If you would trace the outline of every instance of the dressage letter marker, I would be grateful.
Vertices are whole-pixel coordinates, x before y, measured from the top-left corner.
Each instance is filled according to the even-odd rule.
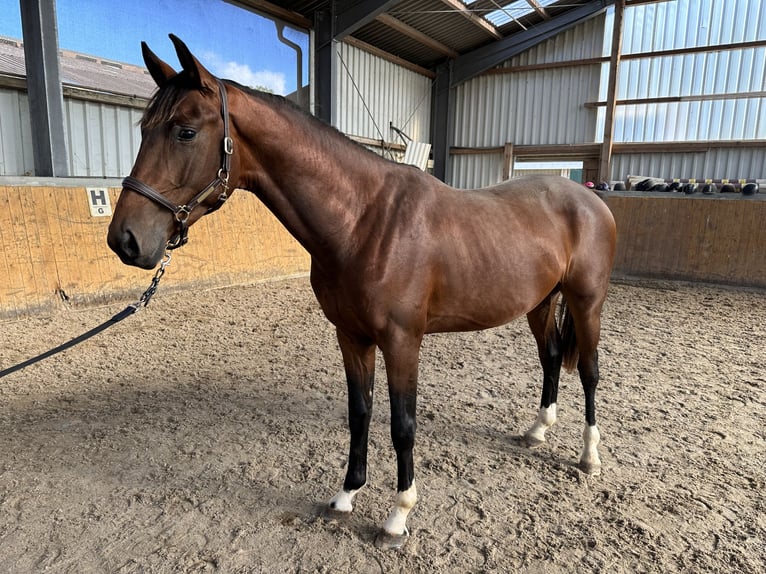
[[[111,216],[112,214],[111,206],[107,188],[94,188],[90,187],[86,189],[91,215],[94,217]]]

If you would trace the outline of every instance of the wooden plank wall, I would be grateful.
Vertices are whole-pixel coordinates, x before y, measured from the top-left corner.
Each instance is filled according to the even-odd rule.
[[[81,187],[0,186],[0,318],[52,311],[65,305],[85,305],[120,300],[136,300],[151,281],[154,272],[125,266],[106,244],[107,229],[111,217],[91,217],[86,189]],[[161,287],[163,291],[239,284],[308,272],[310,261],[308,254],[287,232],[271,213],[250,193],[238,190],[218,212],[201,220],[191,228],[189,243],[174,253]],[[120,189],[109,189],[111,204],[115,206]]]
[[[109,217],[91,217],[85,187],[0,186],[0,318],[47,312],[69,305],[90,305],[118,300],[135,301],[148,285],[153,273],[123,265],[105,244]],[[618,243],[614,275],[700,281],[766,288],[766,197],[736,198],[653,195],[612,196],[607,200],[618,224]],[[177,251],[161,287],[165,291],[233,285],[309,272],[310,257],[265,207],[251,194],[238,190],[219,212],[203,219],[190,229],[190,243]],[[110,189],[111,204],[115,206],[119,189]]]
[[[614,268],[615,275],[698,281],[766,288],[766,197],[712,197],[654,194],[645,196],[612,196],[607,200],[617,222],[618,234],[618,245]]]

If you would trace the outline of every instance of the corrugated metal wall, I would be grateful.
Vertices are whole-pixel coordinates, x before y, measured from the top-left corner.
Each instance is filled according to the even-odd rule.
[[[121,177],[129,173],[140,144],[140,130],[138,125],[143,111],[137,108],[64,97],[65,132],[67,141],[70,175],[76,177]],[[0,89],[0,175],[20,176],[34,173],[34,165],[27,93],[12,89]]]
[[[579,143],[593,143],[596,131],[597,110],[583,107],[584,102],[598,100],[601,70],[599,63],[580,66],[482,75],[460,85],[455,89],[454,128],[451,145],[459,147],[498,147],[510,142],[516,145],[533,145]],[[603,35],[604,16],[599,16],[583,23],[506,62],[503,68],[600,57],[603,50]],[[476,187],[498,182],[502,175],[502,154],[485,154],[457,154],[451,157],[448,181],[456,187]]]
[[[762,0],[679,0],[672,2],[634,6],[625,10],[623,55],[766,39],[766,7]],[[766,47],[623,60],[619,74],[618,99],[651,98],[756,92],[766,90]],[[752,98],[632,105],[618,107],[615,122],[615,142],[622,142],[759,139],[766,139],[766,102],[764,98]],[[639,34],[630,34],[630,30],[644,30]]]
[[[67,138],[70,174],[74,176],[101,177],[121,177],[129,174],[140,145],[141,136],[138,124],[144,111],[138,109],[88,101],[65,99],[65,127]]]
[[[26,94],[20,90],[0,88],[0,175],[21,175],[33,173],[34,165],[28,100]]]
[[[614,180],[624,180],[627,175],[641,175],[664,178],[729,179],[747,178],[764,179],[766,163],[766,148],[733,148],[711,149],[705,152],[634,154],[613,155],[611,168]]]
[[[335,108],[335,126],[346,134],[390,142],[404,143],[389,126],[391,122],[415,141],[430,142],[431,79],[352,46],[340,42],[337,54]]]
[[[609,63],[482,75],[455,88],[454,130],[451,145],[463,148],[500,147],[509,142],[518,145],[572,144],[602,142],[604,108],[584,107],[585,102],[605,101]],[[762,0],[676,0],[628,7],[624,14],[623,55],[766,39],[766,3]],[[617,99],[705,96],[766,91],[766,47],[622,60]],[[614,142],[657,142],[766,139],[766,99],[758,96],[617,106]],[[679,152],[615,154],[612,158],[612,180],[622,180],[628,173],[668,178],[766,178],[766,149],[734,146],[695,153]],[[605,15],[591,19],[504,63],[505,68],[607,56],[611,53],[612,8]],[[466,149],[451,157],[448,181],[457,187],[475,187],[496,183],[502,176],[502,152],[469,154]]]
[[[753,41],[766,39],[766,4],[761,0],[678,0],[630,7],[625,11],[623,55]],[[766,47],[623,60],[619,73],[618,99],[702,96],[766,91]],[[615,118],[615,142],[656,142],[766,139],[766,97],[749,97],[618,106]],[[613,180],[624,179],[627,174],[669,178],[766,178],[766,148],[733,147],[697,153],[614,154],[611,167]],[[630,34],[630,30],[643,30],[641,34]],[[606,28],[611,28],[611,14]]]
[[[495,153],[465,154],[453,155],[450,162],[450,171],[447,182],[452,186],[463,189],[483,187],[494,184],[502,180],[503,158],[503,152]]]

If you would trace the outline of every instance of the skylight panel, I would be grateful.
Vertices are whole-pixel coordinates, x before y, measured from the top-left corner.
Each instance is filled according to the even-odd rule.
[[[498,27],[502,26],[529,14],[535,11],[526,0],[517,0],[508,4],[501,4],[502,8],[497,9],[485,15],[485,18],[493,24]]]
[[[484,17],[493,24],[498,27],[502,26],[512,21],[520,19],[536,12],[527,0],[516,0],[507,4],[500,1],[495,3],[501,6],[501,7],[486,14]],[[559,0],[538,0],[537,2],[542,8],[552,5]]]

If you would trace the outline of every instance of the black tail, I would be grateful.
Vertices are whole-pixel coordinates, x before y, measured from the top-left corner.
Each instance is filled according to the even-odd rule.
[[[577,344],[574,321],[564,296],[562,296],[557,322],[561,340],[561,350],[563,357],[562,364],[565,369],[570,372],[574,370],[577,365],[579,354]]]

